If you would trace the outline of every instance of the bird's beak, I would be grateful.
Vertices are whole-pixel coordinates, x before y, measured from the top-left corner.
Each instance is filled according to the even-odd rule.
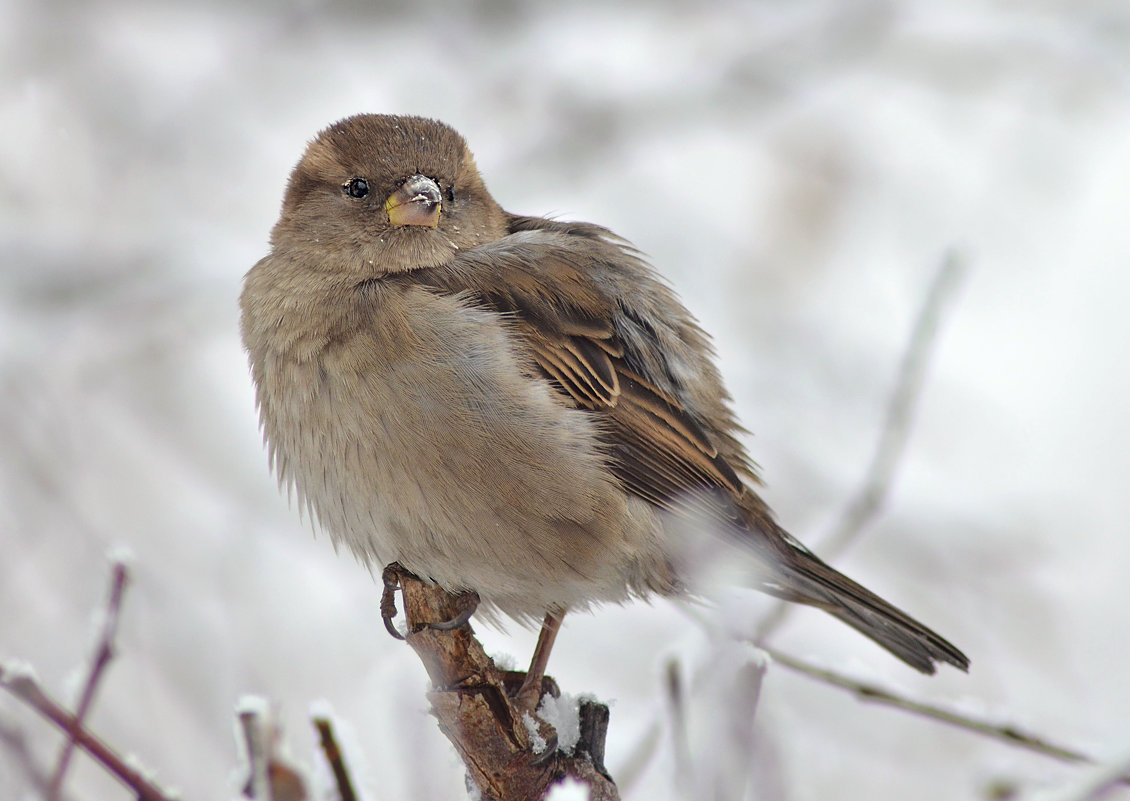
[[[435,181],[423,175],[413,175],[385,201],[384,208],[394,226],[421,226],[435,228],[438,224],[442,203],[441,191]]]

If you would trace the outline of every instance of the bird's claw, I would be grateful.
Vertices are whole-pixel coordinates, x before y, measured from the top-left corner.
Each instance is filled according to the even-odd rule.
[[[471,617],[477,609],[480,602],[478,594],[473,591],[464,591],[457,596],[462,607],[455,617],[447,621],[431,622],[425,625],[433,630],[450,631],[457,629],[468,623]]]
[[[382,579],[384,586],[381,597],[380,608],[382,620],[386,629],[390,635],[399,640],[405,640],[405,636],[399,632],[394,622],[397,612],[395,598],[395,593],[400,585],[400,576],[406,572],[398,563],[394,562],[386,566],[382,572]]]
[[[401,577],[415,577],[395,561],[386,566],[382,572],[383,588],[380,605],[380,610],[383,623],[389,634],[399,640],[405,640],[405,636],[396,628],[394,621],[397,614],[395,591],[401,587]],[[473,591],[465,591],[457,595],[461,606],[459,613],[450,620],[425,623],[424,627],[441,631],[452,631],[468,623],[480,603],[479,595]]]

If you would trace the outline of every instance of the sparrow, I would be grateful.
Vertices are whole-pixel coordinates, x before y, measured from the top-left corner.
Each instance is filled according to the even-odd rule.
[[[941,661],[966,671],[970,660],[947,640],[822,561],[781,526],[756,490],[760,482],[718,371],[710,339],[673,292],[630,244],[603,226],[507,213],[490,195],[463,138],[445,123],[420,117],[364,114],[338,121],[316,135],[291,174],[267,255],[247,273],[240,300],[241,326],[269,459],[277,477],[339,545],[344,542],[369,567],[392,565],[454,593],[475,593],[482,613],[543,625],[523,695],[539,683],[564,613],[645,596],[695,596],[703,591],[696,566],[706,541],[757,590],[828,612],[924,674]]]

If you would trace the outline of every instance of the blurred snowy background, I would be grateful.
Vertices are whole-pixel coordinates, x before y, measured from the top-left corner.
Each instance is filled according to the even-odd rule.
[[[914,317],[945,251],[956,248],[968,268],[939,335],[908,451],[884,513],[837,565],[948,636],[973,658],[972,673],[919,677],[831,618],[799,610],[773,640],[779,648],[928,699],[1018,723],[1102,757],[1130,747],[1130,541],[1125,526],[1130,451],[1130,7],[1124,0],[825,0],[633,3],[261,3],[1,0],[0,38],[0,657],[31,660],[49,690],[71,699],[93,639],[92,612],[104,602],[108,549],[123,543],[136,554],[117,658],[100,689],[91,727],[193,800],[236,796],[232,708],[242,693],[260,692],[280,701],[296,757],[314,759],[308,704],[325,698],[350,724],[370,800],[463,797],[462,767],[425,712],[425,672],[408,648],[383,633],[373,579],[298,520],[268,474],[236,323],[241,276],[264,252],[288,173],[310,137],[331,121],[359,111],[418,113],[447,120],[467,137],[494,195],[508,210],[598,221],[629,238],[648,254],[716,338],[723,369],[780,518],[816,548],[862,480]],[[771,665],[758,710],[750,799],[981,799],[1014,785],[1023,797],[1070,782],[1081,770],[854,699]],[[549,669],[566,689],[613,701],[607,765],[622,778],[647,732],[657,733],[654,756],[625,790],[626,799],[675,798],[662,674],[672,658],[693,676],[727,650],[675,604],[638,605],[568,618]],[[25,738],[36,760],[53,763],[60,736],[8,696],[0,693],[0,731]],[[68,784],[71,799],[127,799],[125,791],[82,757]],[[0,746],[0,798],[31,797],[25,766]],[[533,633],[480,630],[489,649],[528,659]],[[689,704],[707,717],[717,693],[690,690]],[[727,203],[703,202],[702,186],[727,184]]]

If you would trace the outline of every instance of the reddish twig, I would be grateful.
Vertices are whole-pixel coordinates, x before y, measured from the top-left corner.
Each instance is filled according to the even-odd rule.
[[[77,718],[44,693],[30,672],[0,665],[0,685],[41,714],[65,732],[80,747],[135,793],[139,801],[173,801],[172,797],[132,768],[106,743],[83,727]]]
[[[79,729],[83,727],[101,677],[105,669],[115,654],[115,643],[123,594],[129,578],[127,564],[119,560],[112,565],[111,583],[101,632],[92,662],[74,718]],[[64,744],[46,794],[47,801],[58,801],[66,774],[75,748],[75,740],[69,736]]]
[[[33,790],[41,795],[46,796],[50,779],[45,768],[37,762],[30,750],[23,731],[16,727],[7,725],[0,720],[0,744],[12,755],[14,762],[22,767]]]

